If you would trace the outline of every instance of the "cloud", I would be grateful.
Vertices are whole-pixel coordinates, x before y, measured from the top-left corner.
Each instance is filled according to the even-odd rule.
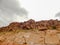
[[[55,17],[56,17],[60,18],[60,12],[56,13]]]
[[[23,8],[21,6],[18,0],[0,0],[0,26],[4,24],[5,25],[10,23],[11,22],[19,20],[18,19],[18,17],[21,17],[19,18],[21,20],[20,18],[22,17],[22,18],[26,19],[24,18],[27,17],[27,13],[28,14],[26,10]]]

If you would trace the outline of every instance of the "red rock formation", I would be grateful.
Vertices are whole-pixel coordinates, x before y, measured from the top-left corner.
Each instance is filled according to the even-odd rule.
[[[31,19],[30,20],[23,22],[13,22],[8,25],[8,26],[0,28],[0,30],[3,30],[1,31],[6,30],[10,30],[11,32],[11,30],[24,29],[28,30],[29,29],[37,29],[42,30],[53,29],[60,28],[60,21],[58,20],[49,20],[37,21],[37,22]]]

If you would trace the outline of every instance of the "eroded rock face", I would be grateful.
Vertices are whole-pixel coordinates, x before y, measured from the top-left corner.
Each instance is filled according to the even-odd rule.
[[[0,45],[60,45],[60,28],[59,30],[60,26],[60,21],[56,20],[50,20],[46,21],[48,20],[44,21],[40,21],[36,22],[35,21],[31,19],[31,20],[24,22],[19,22],[21,23],[17,22],[14,22],[9,25],[5,27],[0,28]]]
[[[38,21],[37,22],[31,19],[30,20],[23,22],[13,22],[8,25],[8,26],[0,28],[0,30],[14,30],[21,29],[25,30],[34,29],[42,30],[53,29],[60,29],[60,21],[58,20],[50,20]]]
[[[46,31],[45,42],[48,44],[58,44],[59,43],[59,39],[57,34],[57,30],[48,30]]]
[[[60,34],[60,33],[57,32],[57,30],[47,30],[45,31],[26,31],[28,32],[23,31],[13,32],[15,31],[11,32],[1,32],[0,35],[0,44],[3,45],[56,45],[60,44],[60,35],[57,34]]]

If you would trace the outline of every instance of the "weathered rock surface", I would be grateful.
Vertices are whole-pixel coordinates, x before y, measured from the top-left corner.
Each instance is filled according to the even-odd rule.
[[[25,22],[17,23],[19,22],[14,22],[9,25],[5,27],[1,27],[0,30],[0,45],[60,45],[60,21],[56,20],[50,20],[46,21],[48,20],[44,21],[40,21],[36,22],[35,21],[31,19],[31,20]]]

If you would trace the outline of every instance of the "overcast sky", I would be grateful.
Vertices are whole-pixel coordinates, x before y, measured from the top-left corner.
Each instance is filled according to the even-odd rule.
[[[28,14],[29,20],[31,18],[37,20],[42,20],[55,19],[60,19],[57,17],[55,17],[56,13],[60,12],[60,0],[21,0],[22,7],[23,7],[28,10],[29,13]]]
[[[29,19],[40,20],[45,20],[54,19],[59,19],[60,18],[60,0],[0,0],[0,26],[3,26],[15,21],[20,22],[21,22],[25,21]],[[56,16],[55,17],[55,15],[56,15]],[[58,18],[58,17],[59,17],[59,18]]]
[[[18,0],[0,0],[0,26],[8,25],[9,23],[14,22],[21,22],[27,19],[27,13],[28,15],[27,9],[26,11],[24,7],[21,7],[20,1]]]

